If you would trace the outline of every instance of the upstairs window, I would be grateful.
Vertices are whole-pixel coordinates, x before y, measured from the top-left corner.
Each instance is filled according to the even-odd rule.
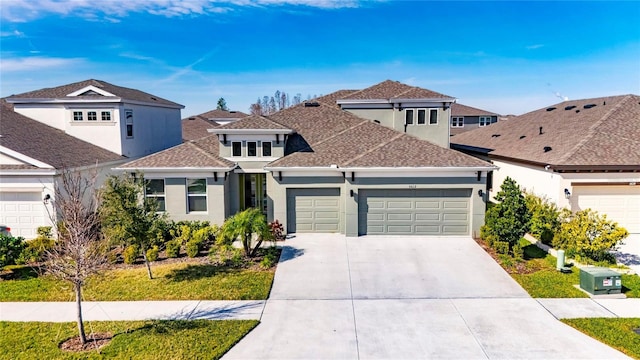
[[[232,156],[237,157],[243,156],[242,155],[242,146],[241,142],[232,142]]]
[[[83,112],[81,111],[74,111],[73,114],[73,120],[76,121],[83,121]]]
[[[405,123],[406,125],[410,125],[414,123],[414,110],[405,110]]]
[[[206,179],[187,179],[188,212],[207,212],[207,196]]]
[[[133,138],[134,136],[133,123],[133,111],[131,110],[125,110],[125,114],[126,134],[127,138]]]
[[[164,179],[151,179],[146,181],[145,194],[147,198],[154,198],[158,205],[158,211],[162,212],[166,211],[165,200],[165,183]]]
[[[430,109],[430,113],[429,122],[430,125],[437,125],[438,123],[438,110],[436,109]]]
[[[485,117],[481,116],[479,119],[479,126],[482,127],[486,126],[491,124],[491,117]]]
[[[451,127],[464,127],[464,117],[452,117]]]
[[[417,113],[417,123],[418,125],[422,125],[426,123],[426,110],[424,109],[419,109]]]
[[[88,112],[87,113],[87,120],[90,121],[97,121],[97,112],[95,111],[90,111]]]
[[[252,157],[258,156],[257,155],[257,142],[247,142],[247,156]]]
[[[273,156],[272,155],[272,146],[271,142],[263,142],[262,145],[262,156],[267,157]]]
[[[102,111],[101,114],[101,120],[104,121],[111,121],[111,112],[109,111]]]

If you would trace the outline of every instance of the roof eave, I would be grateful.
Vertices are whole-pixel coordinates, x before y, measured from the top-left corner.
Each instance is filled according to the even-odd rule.
[[[207,132],[215,134],[258,134],[262,135],[277,134],[292,134],[296,132],[291,129],[240,129],[218,128],[213,129],[208,129]]]
[[[227,167],[121,167],[113,168],[113,170],[118,171],[140,171],[150,173],[156,172],[181,171],[192,171],[205,172],[209,171],[214,172],[221,171],[219,172],[224,172],[233,170],[237,166],[231,166]]]

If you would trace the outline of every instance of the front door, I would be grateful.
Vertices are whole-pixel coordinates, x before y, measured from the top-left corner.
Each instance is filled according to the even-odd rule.
[[[252,174],[247,173],[243,174],[240,174],[240,207],[242,211],[248,208],[260,208],[265,216],[267,212],[266,177],[264,173],[258,173]]]

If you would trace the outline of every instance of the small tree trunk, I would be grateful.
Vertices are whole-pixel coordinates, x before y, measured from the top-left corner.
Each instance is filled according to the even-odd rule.
[[[81,285],[75,282],[74,287],[76,299],[77,313],[77,319],[79,335],[81,341],[83,345],[87,342],[84,328],[82,316],[81,299],[82,293],[81,289]]]
[[[244,250],[246,256],[250,256],[251,254],[251,246],[250,248],[251,238],[252,234],[250,233],[246,234],[245,234],[242,242]]]
[[[263,241],[263,238],[261,237],[259,237],[255,247],[253,248],[251,252],[250,257],[255,257],[257,254],[257,252],[261,245]]]
[[[149,279],[153,279],[152,273],[151,271],[150,264],[147,258],[146,252],[143,248],[143,257],[147,270]]]

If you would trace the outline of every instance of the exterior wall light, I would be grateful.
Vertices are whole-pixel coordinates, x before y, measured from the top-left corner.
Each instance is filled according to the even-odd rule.
[[[564,194],[566,199],[570,199],[571,195],[570,191],[566,188],[564,190]]]

